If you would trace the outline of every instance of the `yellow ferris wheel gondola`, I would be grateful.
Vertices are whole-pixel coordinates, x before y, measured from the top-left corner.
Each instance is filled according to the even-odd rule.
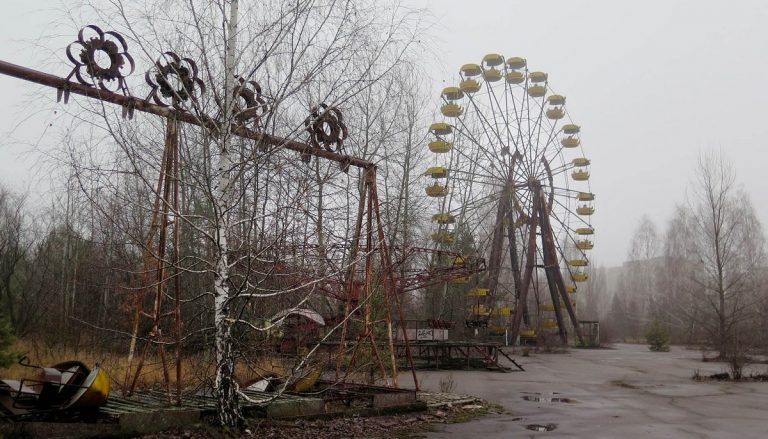
[[[439,231],[432,234],[432,240],[437,243],[444,244],[452,244],[455,240],[455,233],[448,231]]]
[[[443,115],[447,117],[455,118],[461,116],[463,113],[464,109],[458,105],[454,103],[449,102],[441,106],[440,110]]]
[[[440,166],[434,166],[436,167],[431,167],[426,170],[425,175],[430,176],[435,179],[447,178],[448,174],[448,169],[444,167]]]
[[[576,258],[577,259],[572,259],[568,261],[568,264],[573,267],[584,267],[588,266],[588,262],[586,259]]]
[[[583,216],[588,216],[594,214],[595,210],[596,209],[592,206],[588,205],[581,205],[576,208],[576,213]]]
[[[451,125],[447,123],[443,122],[437,122],[432,124],[431,123],[429,130],[434,134],[440,136],[444,136],[449,135],[453,132]]]
[[[468,295],[468,296],[473,297],[484,297],[489,295],[491,291],[487,288],[481,288],[477,287],[469,290]]]
[[[579,158],[574,158],[571,163],[575,166],[581,167],[588,166],[592,163],[591,162],[588,158],[582,157],[577,157]]]
[[[437,223],[440,224],[454,224],[456,220],[454,216],[448,213],[441,213],[443,212],[435,214],[432,216],[432,221]]]
[[[469,78],[461,81],[459,87],[462,92],[467,94],[471,94],[475,93],[479,91],[481,87],[480,83],[474,79]]]
[[[573,180],[578,181],[585,181],[589,179],[590,175],[589,171],[588,171],[584,169],[578,169],[573,171],[571,175],[572,175]]]
[[[429,143],[429,148],[431,152],[436,153],[446,153],[451,151],[452,147],[451,143],[441,139],[433,141]]]
[[[448,195],[449,191],[448,187],[440,184],[437,182],[425,188],[426,194],[430,197],[444,197]]]
[[[592,193],[588,192],[579,192],[576,197],[577,200],[586,202],[589,201],[594,201],[595,197],[596,196]]]
[[[510,84],[520,84],[524,82],[526,78],[524,73],[523,72],[515,71],[511,71],[506,74],[506,81]]]
[[[585,282],[588,280],[588,276],[586,273],[582,272],[577,272],[573,273],[572,278],[575,282]]]
[[[579,146],[580,144],[580,139],[577,137],[571,136],[569,136],[562,139],[561,140],[561,145],[565,148],[575,148]]]

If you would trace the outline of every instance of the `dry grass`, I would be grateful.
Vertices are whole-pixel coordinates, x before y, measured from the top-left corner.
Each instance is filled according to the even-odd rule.
[[[82,362],[87,366],[92,367],[98,363],[109,375],[113,389],[123,390],[126,381],[126,377],[129,367],[127,353],[104,352],[60,346],[47,346],[42,343],[29,340],[18,340],[11,349],[15,351],[26,355],[30,364],[48,366],[68,360],[77,360]],[[207,377],[212,376],[213,368],[212,362],[203,355],[196,355],[182,360],[182,381],[185,387],[205,382]],[[147,355],[141,373],[136,382],[136,388],[147,388],[160,387],[165,382],[161,358],[154,351],[151,355]],[[0,370],[0,376],[4,378],[30,378],[37,374],[36,370],[16,363],[7,368]],[[168,371],[172,386],[175,386],[175,355],[166,354]],[[134,357],[131,376],[135,373],[137,361]]]
[[[28,357],[27,362],[36,365],[48,366],[68,360],[78,360],[90,367],[99,364],[110,376],[112,388],[116,390],[125,390],[128,368],[127,352],[107,352],[59,346],[48,346],[43,343],[30,340],[18,340],[10,350],[24,354]],[[249,365],[238,363],[235,368],[238,381],[242,384],[263,376],[272,374],[285,376],[290,373],[292,362],[277,357],[266,355],[261,358],[251,361]],[[212,355],[196,354],[182,358],[182,382],[186,390],[211,384],[214,371]],[[147,355],[136,385],[136,389],[162,388],[165,381],[161,358],[153,351],[151,355]],[[32,378],[36,376],[38,370],[14,364],[7,368],[0,369],[0,378],[9,379]],[[166,355],[169,376],[172,388],[175,388],[176,378],[175,357],[172,352]],[[135,357],[130,378],[135,374],[136,366]]]

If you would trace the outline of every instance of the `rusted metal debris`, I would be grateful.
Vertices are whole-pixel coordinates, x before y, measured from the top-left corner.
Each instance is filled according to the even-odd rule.
[[[78,361],[66,361],[47,367],[25,363],[26,356],[19,361],[22,366],[40,370],[36,378],[16,380],[12,379],[0,379],[0,411],[3,417],[16,417],[40,414],[53,411],[74,410],[92,410],[105,405],[108,399],[110,390],[110,381],[105,371],[98,365],[91,369]]]

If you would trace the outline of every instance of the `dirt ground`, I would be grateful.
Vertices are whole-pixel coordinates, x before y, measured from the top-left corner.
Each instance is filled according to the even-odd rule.
[[[533,354],[529,357],[517,357],[527,372],[497,373],[476,371],[424,372],[420,373],[423,389],[439,390],[440,382],[452,379],[457,393],[471,394],[502,405],[504,412],[483,417],[468,423],[438,426],[438,431],[425,435],[430,438],[462,437],[479,437],[485,439],[519,437],[627,438],[768,438],[768,382],[697,382],[691,379],[696,370],[705,375],[727,371],[725,363],[701,362],[701,352],[676,346],[666,353],[650,352],[645,345],[616,344],[614,349],[586,350],[574,349],[567,353],[555,354]],[[750,373],[765,373],[768,365],[753,365]]]
[[[436,430],[438,425],[465,422],[490,414],[503,412],[498,405],[489,403],[473,396],[440,393],[418,392],[418,399],[427,405],[427,410],[408,413],[376,416],[360,416],[354,415],[313,419],[250,419],[248,428],[235,434],[228,434],[212,426],[205,424],[140,436],[144,439],[244,439],[256,438],[285,439],[331,439],[354,438],[423,438],[425,433]]]

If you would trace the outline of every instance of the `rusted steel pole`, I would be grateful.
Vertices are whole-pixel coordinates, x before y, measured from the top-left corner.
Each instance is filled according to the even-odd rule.
[[[178,120],[216,131],[222,125],[214,120],[187,112],[177,110],[172,107],[157,105],[136,97],[124,95],[70,81],[64,78],[0,60],[0,73],[9,76],[61,90],[65,93],[72,93],[119,105],[136,110]],[[239,137],[262,142],[271,145],[282,147],[302,153],[361,168],[371,168],[375,166],[372,162],[358,158],[329,151],[319,148],[315,148],[305,143],[257,132],[243,127],[233,127],[232,132]]]

